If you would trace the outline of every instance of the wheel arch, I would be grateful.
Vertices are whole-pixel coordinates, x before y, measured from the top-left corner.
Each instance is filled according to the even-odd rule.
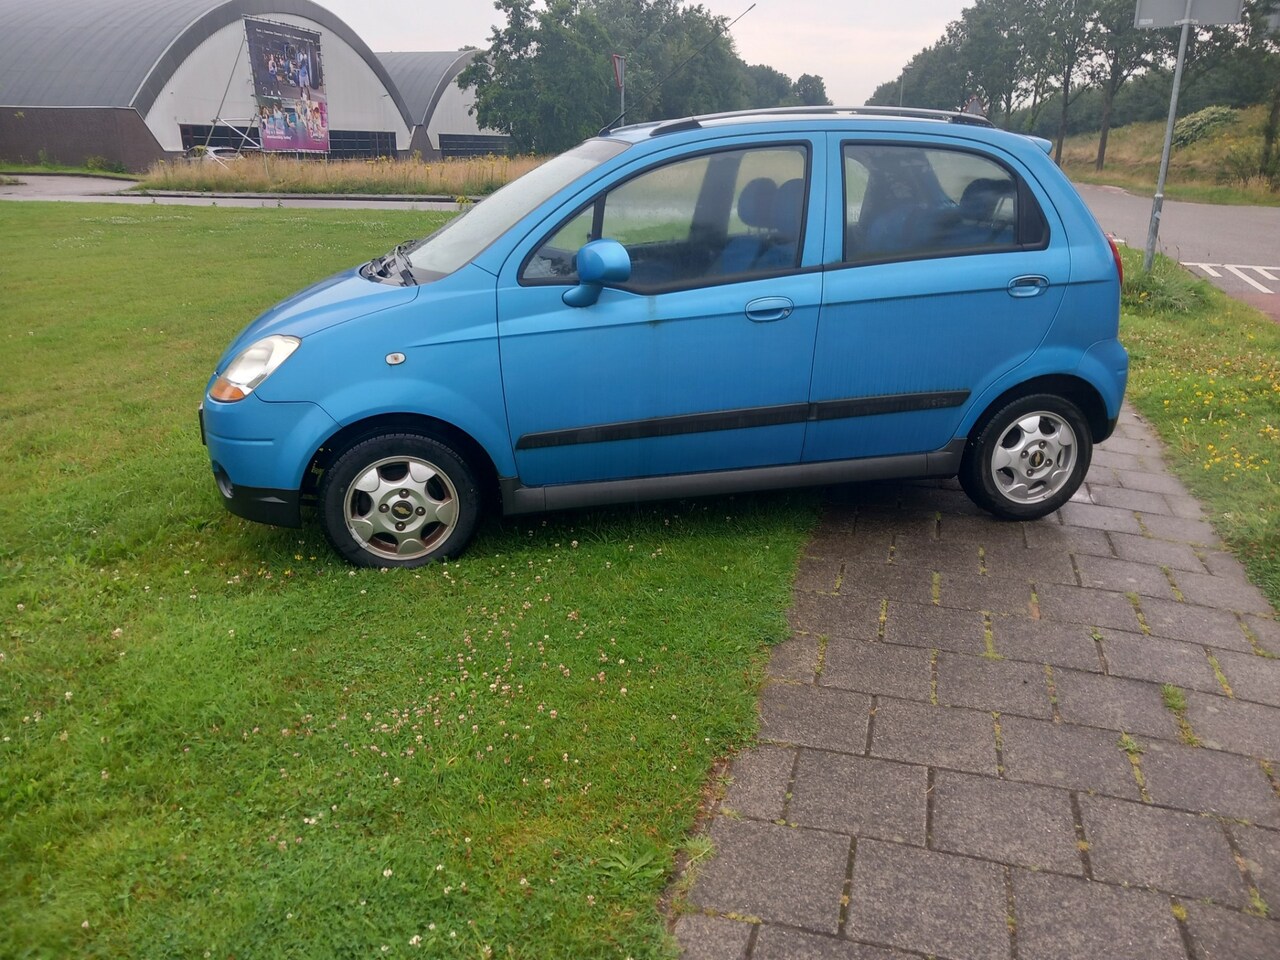
[[[1090,428],[1092,442],[1097,445],[1110,436],[1115,424],[1108,415],[1104,399],[1095,386],[1086,380],[1070,374],[1049,374],[1023,381],[1009,388],[989,401],[969,425],[966,434],[971,443],[996,413],[1006,405],[1024,396],[1045,393],[1064,397],[1076,405],[1082,412]]]
[[[446,421],[422,414],[404,413],[385,413],[364,418],[343,426],[325,441],[313,455],[303,479],[303,495],[309,499],[315,498],[320,477],[341,453],[354,445],[381,434],[403,432],[428,434],[451,447],[476,474],[476,480],[482,492],[485,509],[500,503],[498,483],[499,474],[493,459],[481,444],[465,431]]]

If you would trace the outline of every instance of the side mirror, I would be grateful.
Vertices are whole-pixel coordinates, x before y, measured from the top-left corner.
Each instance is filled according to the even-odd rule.
[[[602,239],[588,242],[578,252],[576,258],[579,285],[565,292],[562,299],[568,305],[574,307],[587,307],[596,303],[605,285],[625,282],[631,275],[631,263],[627,249],[615,240]]]

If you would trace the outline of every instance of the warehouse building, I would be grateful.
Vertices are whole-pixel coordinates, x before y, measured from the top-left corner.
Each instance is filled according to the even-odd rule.
[[[380,60],[345,22],[310,0],[0,0],[0,160],[82,165],[93,156],[140,171],[157,159],[178,157],[200,145],[273,150],[338,158],[407,155],[416,148],[426,157],[505,148],[506,139],[479,129],[469,111],[473,97],[452,82],[473,54],[403,53]]]

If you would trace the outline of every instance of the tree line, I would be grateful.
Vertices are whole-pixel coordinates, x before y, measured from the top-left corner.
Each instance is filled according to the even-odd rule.
[[[610,55],[626,56],[627,123],[757,107],[830,104],[822,77],[806,73],[795,80],[767,65],[748,65],[736,54],[726,18],[713,15],[700,5],[687,6],[676,0],[526,0],[495,0],[494,6],[505,19],[505,26],[493,28],[489,47],[457,77],[461,88],[475,88],[475,114],[481,126],[510,134],[516,151],[542,154],[560,152],[595,134],[621,112]]]
[[[999,125],[1052,138],[1059,161],[1065,136],[1075,132],[1099,130],[1095,168],[1104,168],[1109,130],[1115,125],[1167,116],[1171,77],[1180,31],[1176,29],[1145,30],[1135,27],[1135,0],[977,0],[935,43],[916,54],[894,79],[880,85],[867,103],[955,110],[972,94],[982,98],[990,118]],[[1280,31],[1275,27],[1280,0],[1246,0],[1244,21],[1239,25],[1193,29],[1184,72],[1180,112],[1215,104],[1237,107],[1268,103],[1260,174],[1273,174],[1278,163],[1277,134],[1280,129]]]

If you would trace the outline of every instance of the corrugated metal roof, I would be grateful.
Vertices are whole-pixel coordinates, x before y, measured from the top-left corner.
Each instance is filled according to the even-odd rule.
[[[390,76],[404,98],[415,124],[426,125],[437,104],[448,86],[469,63],[477,50],[438,52],[382,52],[375,54],[385,66]]]
[[[413,115],[382,63],[346,23],[311,0],[51,0],[0,0],[0,104],[7,106],[85,106],[134,107],[144,116],[177,68],[207,37],[245,16],[299,15],[319,24],[357,51],[386,87],[408,127],[414,125]]]

